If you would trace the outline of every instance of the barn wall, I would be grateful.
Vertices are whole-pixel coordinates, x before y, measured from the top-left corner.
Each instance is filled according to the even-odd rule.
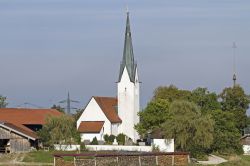
[[[0,127],[0,139],[10,139],[11,137],[10,131],[7,130]]]
[[[13,152],[20,152],[29,151],[31,146],[29,141],[28,139],[21,136],[13,132],[10,132],[10,131],[0,127],[0,139],[10,139],[10,151]]]

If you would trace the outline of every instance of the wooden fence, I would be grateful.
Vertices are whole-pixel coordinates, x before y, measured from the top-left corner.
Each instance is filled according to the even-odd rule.
[[[155,152],[156,153],[107,153],[99,154],[94,153],[72,154],[54,154],[54,166],[108,166],[162,166],[183,166],[188,165],[189,159],[189,153],[182,152],[166,153]],[[68,157],[70,156],[74,158],[74,160],[72,161],[66,161],[65,162],[64,157]]]

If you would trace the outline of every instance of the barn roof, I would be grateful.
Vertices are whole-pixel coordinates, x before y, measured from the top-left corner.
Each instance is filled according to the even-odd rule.
[[[104,121],[82,121],[79,126],[78,129],[79,132],[84,133],[100,133],[101,130],[104,124]]]
[[[118,112],[117,107],[118,103],[117,98],[111,97],[99,97],[95,96],[93,97],[100,107],[104,113],[107,118],[108,118],[111,123],[121,123],[122,121],[118,115]]]
[[[46,122],[46,118],[49,116],[57,116],[61,115],[61,113],[55,109],[38,109],[18,108],[0,108],[0,121],[2,122],[1,124],[11,128],[14,130],[18,131],[29,136],[33,138],[38,138],[35,132],[30,129],[24,125],[44,125]]]
[[[0,126],[6,129],[14,132],[20,135],[28,138],[34,140],[36,140],[38,137],[35,132],[34,132],[28,128],[22,125],[22,127],[18,126],[20,125],[15,125],[11,123],[5,122],[0,122]],[[27,129],[24,129],[25,128]]]
[[[50,115],[54,116],[58,116],[62,114],[61,113],[55,109],[37,109],[19,108],[1,108],[0,111],[0,121],[6,121],[10,123],[17,124],[38,124],[42,125],[45,124],[46,117]]]

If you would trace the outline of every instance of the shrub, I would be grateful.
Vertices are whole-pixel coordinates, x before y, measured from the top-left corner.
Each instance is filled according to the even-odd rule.
[[[95,136],[90,144],[93,145],[98,145],[98,141],[96,137]]]
[[[113,135],[108,136],[110,135],[106,134],[104,136],[105,143],[110,145],[111,144],[113,143],[115,138],[117,137]]]
[[[125,139],[126,135],[122,133],[120,133],[116,138],[119,145],[124,145],[125,143]]]
[[[109,141],[109,136],[110,135],[106,134],[105,133],[104,138],[105,143],[108,143]]]
[[[115,138],[117,138],[113,135],[110,135],[109,138],[109,142],[112,143],[113,143]]]
[[[85,144],[83,142],[81,143],[80,144],[80,150],[81,152],[86,151],[87,151]]]

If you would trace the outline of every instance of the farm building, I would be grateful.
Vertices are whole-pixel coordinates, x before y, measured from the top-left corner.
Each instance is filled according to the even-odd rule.
[[[54,109],[32,109],[22,108],[24,109],[18,108],[1,108],[0,111],[0,151],[3,152],[11,152],[9,153],[18,152],[23,152],[28,151],[32,148],[37,148],[38,146],[38,137],[36,133],[36,131],[40,130],[45,123],[47,115],[48,116],[58,116],[62,114],[58,111]]]

